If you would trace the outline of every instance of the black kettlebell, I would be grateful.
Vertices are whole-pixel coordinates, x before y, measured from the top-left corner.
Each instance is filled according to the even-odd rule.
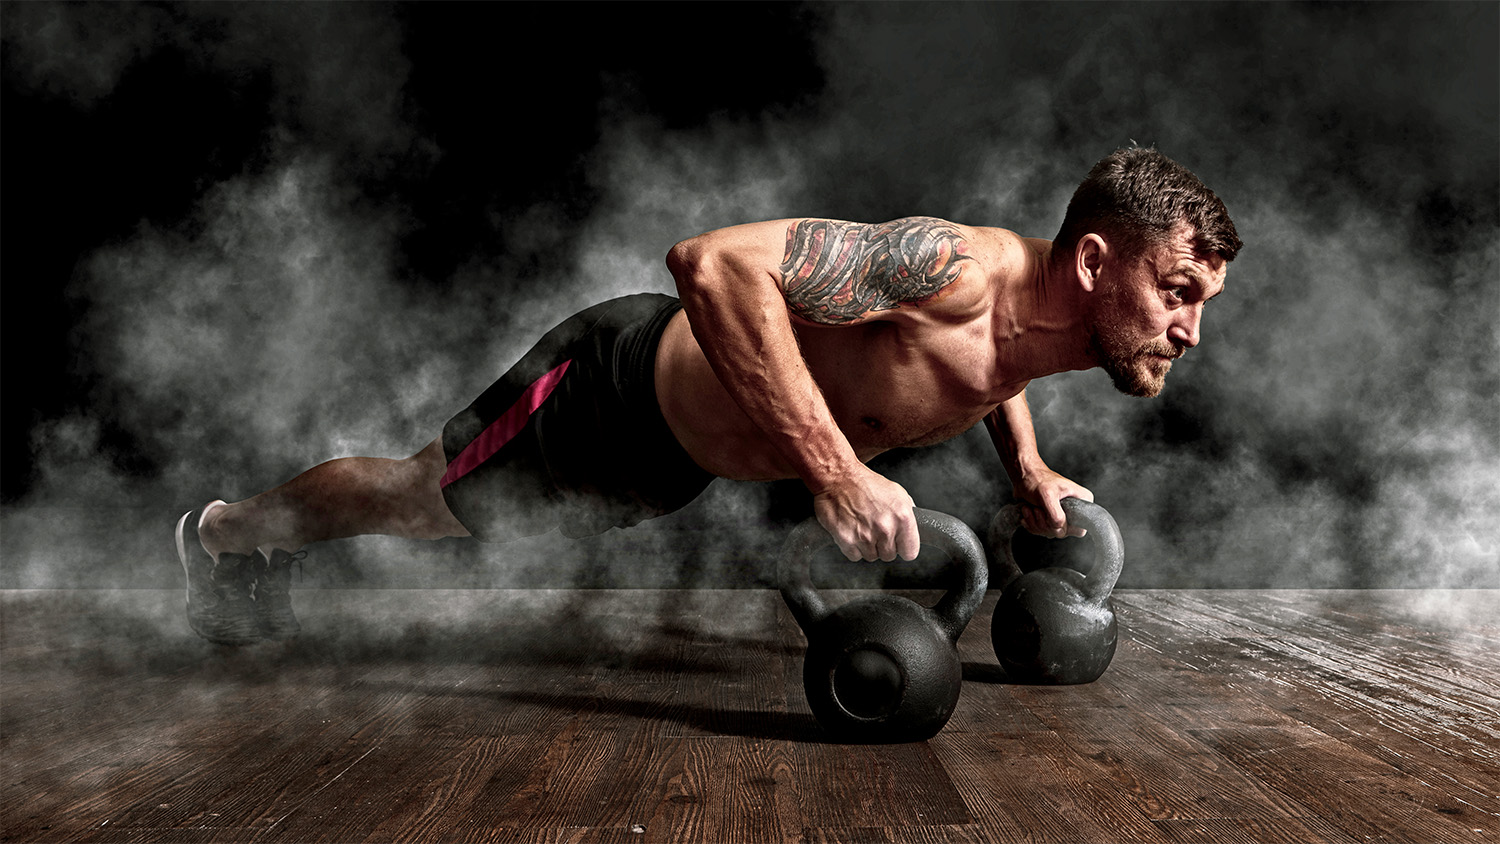
[[[807,701],[820,724],[838,739],[859,742],[923,741],[937,734],[948,721],[959,698],[963,671],[955,644],[985,595],[988,573],[983,548],[977,536],[962,521],[943,513],[915,508],[921,542],[937,546],[951,558],[947,571],[958,582],[930,609],[906,598],[886,594],[855,600],[832,610],[811,582],[809,572],[812,553],[833,544],[832,538],[815,518],[796,527],[784,546],[777,569],[780,591],[808,640],[803,673]]]
[[[1013,555],[1012,538],[1021,521],[1021,509],[1014,504],[1001,508],[990,525],[989,545],[1001,563],[1001,573],[1006,579],[992,619],[991,633],[996,655],[1013,681],[1034,684],[1078,684],[1096,681],[1111,663],[1117,644],[1117,621],[1109,598],[1125,562],[1123,544],[1116,522],[1103,507],[1074,497],[1061,501],[1069,525],[1087,529],[1097,557],[1087,576],[1066,567],[1049,567],[1023,573]]]

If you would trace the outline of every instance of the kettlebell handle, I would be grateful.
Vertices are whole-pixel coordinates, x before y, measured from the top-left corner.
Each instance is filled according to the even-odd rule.
[[[985,552],[977,536],[964,522],[948,514],[914,507],[921,542],[937,547],[950,558],[950,572],[956,566],[960,580],[931,609],[948,640],[955,643],[983,600],[988,584],[988,571]],[[836,543],[814,516],[798,525],[788,537],[778,561],[777,580],[781,594],[801,627],[806,631],[831,613],[828,603],[810,581],[810,563],[813,553]]]
[[[1076,498],[1065,498],[1060,501],[1070,527],[1080,527],[1086,529],[1095,549],[1095,563],[1085,577],[1084,596],[1092,603],[1101,605],[1109,596],[1123,568],[1124,558],[1123,542],[1117,523],[1105,508],[1097,504]],[[1020,505],[1012,504],[1001,508],[991,522],[989,534],[989,546],[999,557],[1004,581],[1002,588],[1023,574],[1013,555],[1012,538],[1021,525]]]

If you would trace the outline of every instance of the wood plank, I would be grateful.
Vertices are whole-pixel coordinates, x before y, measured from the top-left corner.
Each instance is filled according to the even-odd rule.
[[[1492,611],[1500,614],[1500,598],[1451,596],[1459,609],[1450,618],[1433,609],[1416,612],[1406,604],[1422,605],[1412,592],[1336,591],[1309,593],[1269,590],[1261,592],[1151,593],[1130,598],[1155,602],[1155,607],[1145,611],[1223,638],[1280,639],[1303,637],[1354,651],[1380,654],[1384,662],[1420,676],[1442,676],[1447,683],[1463,685],[1477,679],[1470,689],[1491,696],[1496,694],[1495,676],[1500,675],[1500,633],[1487,632],[1475,615]]]
[[[807,828],[820,829],[866,827],[908,827],[941,824],[968,824],[974,819],[931,742],[890,745],[848,745],[813,743],[799,746],[793,760],[800,815]]]
[[[593,682],[577,678],[566,669],[526,668],[523,676],[507,665],[466,665],[445,667],[420,679],[393,680],[363,677],[349,688],[349,694],[377,693],[383,691],[404,692],[413,696],[413,708],[395,728],[394,735],[415,737],[424,740],[464,740],[477,737],[501,738],[527,734],[542,739],[560,731],[575,712],[556,703],[564,696],[575,701],[587,695]]]
[[[996,840],[990,832],[978,824],[961,825],[937,825],[916,827],[882,828],[810,829],[801,841],[814,842],[838,842],[842,844],[868,844],[872,842],[889,842],[893,844],[993,844]]]
[[[1030,687],[1008,683],[989,647],[990,595],[958,645],[967,677],[957,710],[942,735],[921,745],[831,745],[807,709],[801,688],[802,636],[775,591],[424,592],[308,590],[297,595],[307,633],[294,644],[233,650],[213,649],[181,629],[180,589],[121,596],[102,591],[0,598],[0,836],[41,841],[365,840],[666,841],[1347,841],[1356,840],[1472,841],[1493,838],[1500,809],[1494,700],[1500,699],[1500,624],[1487,617],[1494,595],[1411,592],[1119,592],[1122,639],[1114,663],[1098,683],[1072,687]]]
[[[477,696],[500,705],[520,705],[570,715],[566,745],[571,763],[592,760],[605,766],[600,770],[616,773],[609,757],[628,756],[632,747],[616,748],[621,735],[632,737],[637,751],[642,743],[652,742],[670,690],[657,684],[634,684],[627,688],[621,685],[598,684],[588,690],[565,684],[542,692],[500,688],[481,690]],[[611,803],[608,798],[596,801],[579,791],[580,786],[589,782],[588,769],[571,768],[562,781],[570,787],[546,793],[555,799],[556,813],[576,811],[580,806]],[[608,641],[606,658],[592,665],[591,674],[608,676],[619,674],[632,658],[637,645],[623,643],[611,636]],[[494,822],[490,806],[478,808],[478,818],[467,817],[460,811],[461,827],[474,831],[492,830],[502,825]],[[335,839],[356,839],[369,831],[362,827],[341,829]],[[337,805],[348,797],[337,791],[319,798],[318,804]],[[399,771],[371,773],[373,777],[401,780],[409,776]],[[656,699],[635,699],[628,695],[645,687],[653,690]],[[580,741],[577,732],[586,723],[591,734]],[[473,788],[467,788],[468,800],[479,799]],[[540,807],[530,806],[531,815],[545,814]],[[576,825],[594,826],[589,820],[573,820]],[[478,791],[492,790],[494,783],[488,783]],[[300,807],[315,814],[316,805]],[[546,826],[550,821],[538,818],[536,824]],[[507,794],[507,805],[516,799]],[[525,794],[524,785],[517,788]]]
[[[1333,736],[1405,773],[1440,784],[1482,812],[1500,813],[1500,788],[1496,782],[1500,721],[1490,689],[1500,684],[1500,679],[1465,666],[1462,657],[1448,656],[1450,669],[1433,675],[1415,676],[1397,666],[1405,650],[1394,634],[1376,643],[1368,629],[1358,638],[1320,628],[1319,636],[1294,639],[1270,634],[1197,645],[1190,656],[1205,675],[1220,676],[1226,672],[1225,662],[1211,657],[1227,644],[1251,659],[1235,667],[1253,682],[1252,692],[1262,703]],[[1264,599],[1282,608],[1269,611],[1289,626],[1318,626],[1302,620],[1304,602],[1277,592]],[[1216,606],[1237,617],[1267,615],[1247,596],[1216,595]],[[1383,607],[1411,600],[1399,594],[1377,603],[1356,597],[1343,599]],[[1268,621],[1235,623],[1230,630],[1243,630]],[[1201,618],[1212,610],[1201,605],[1194,612]],[[1467,684],[1452,683],[1453,675],[1465,675]]]
[[[792,745],[785,741],[748,738],[709,739],[691,739],[689,746],[692,763],[709,768],[705,781],[709,824],[701,841],[799,842],[805,825],[801,811]]]
[[[577,769],[585,774],[567,781],[557,781],[556,801],[542,806],[534,815],[541,826],[576,824],[601,827],[626,827],[643,826],[655,815],[662,804],[682,795],[687,763],[686,738],[662,735],[663,721],[650,716],[602,735],[596,732],[574,745],[574,753],[585,759],[596,759],[603,763],[596,767]],[[701,824],[698,801],[701,796],[693,792],[692,802],[684,807],[691,811],[694,824]],[[669,694],[657,699],[663,704]]]
[[[47,804],[53,795],[70,803],[69,812],[100,813],[117,827],[133,826],[142,814],[160,814],[156,808],[163,803],[185,812],[176,796],[203,786],[220,792],[229,787],[213,766],[253,764],[286,744],[312,724],[326,723],[326,713],[315,705],[301,726],[293,716],[286,725],[291,728],[278,743],[273,725],[262,721],[281,697],[265,688],[216,683],[184,683],[172,687],[154,706],[135,707],[136,718],[116,715],[116,702],[108,699],[82,717],[97,727],[105,724],[120,740],[105,743],[107,747],[124,748],[124,752],[99,762],[76,763],[73,770],[85,772],[86,780],[61,783],[54,795],[36,794],[33,782],[20,789],[7,788],[8,796],[18,796],[43,811],[62,811]],[[156,827],[176,823],[155,818],[145,822]],[[239,712],[256,714],[248,723],[237,720]],[[89,797],[79,801],[75,793],[85,788]],[[284,693],[285,686],[272,687]],[[77,739],[65,732],[69,741]]]
[[[1077,756],[1076,763],[1093,781],[1114,783],[1127,801],[1150,820],[1203,819],[1231,817],[1239,819],[1280,819],[1302,814],[1302,807],[1278,792],[1268,789],[1188,733],[1173,727],[1174,712],[1166,706],[1142,708],[1111,707],[1085,711],[1070,709],[1062,713],[1038,712],[1038,717],[1052,727]]]
[[[549,794],[549,783],[569,758],[573,745],[588,726],[590,714],[589,710],[579,710],[552,739],[535,748],[528,758],[516,765],[498,767],[494,774],[479,790],[444,833],[451,841],[486,841],[499,831],[540,827],[532,822],[532,806],[545,801]]]
[[[1407,775],[1312,729],[1290,731],[1274,728],[1193,731],[1194,735],[1241,768],[1304,806],[1356,840],[1386,840],[1432,842],[1469,842],[1500,836],[1500,825],[1494,815],[1478,812],[1454,800],[1447,792]]]
[[[301,795],[294,805],[281,812],[265,828],[265,837],[286,841],[324,842],[361,841],[386,818],[393,808],[411,800],[412,780],[422,780],[433,767],[447,767],[462,749],[441,742],[418,746],[399,742],[370,744],[351,764],[322,779],[315,789]]]
[[[1343,635],[1324,634],[1325,638],[1292,640],[1273,635],[1225,639],[1223,643],[1197,644],[1192,655],[1202,673],[1218,677],[1225,672],[1225,661],[1212,659],[1214,653],[1228,645],[1251,659],[1236,667],[1254,681],[1254,694],[1263,702],[1413,776],[1443,784],[1483,812],[1500,812],[1500,788],[1495,781],[1499,753],[1500,715],[1492,695],[1450,682],[1451,674],[1417,677],[1391,667],[1392,655],[1402,653],[1399,643],[1388,641],[1373,649],[1362,643],[1346,647]],[[1454,665],[1453,673],[1462,673],[1482,686],[1485,676]],[[1244,598],[1224,597],[1223,604],[1232,606]],[[1289,620],[1298,614],[1280,609],[1279,616]]]
[[[524,771],[540,749],[541,742],[529,736],[518,738],[476,736],[450,749],[448,757],[427,769],[416,768],[408,772],[406,781],[395,784],[396,789],[382,789],[386,806],[376,824],[362,839],[373,842],[387,841],[418,842],[453,840],[453,830],[461,824],[471,805],[507,771],[516,777]],[[287,826],[286,833],[295,834],[294,827]]]
[[[1156,821],[1156,828],[1173,844],[1355,844],[1355,839],[1322,820],[1315,818],[1282,818],[1274,819],[1213,818],[1207,819]]]
[[[261,830],[214,827],[194,828],[113,828],[109,826],[102,826],[91,831],[85,836],[71,840],[91,844],[155,844],[159,842],[179,842],[185,844],[232,844],[256,841]]]
[[[649,815],[629,824],[632,830],[639,829],[639,834],[656,840],[689,842],[715,840],[710,831],[718,827],[723,816],[715,811],[711,793],[712,783],[723,775],[721,754],[724,742],[718,739],[682,738],[675,748],[671,763],[663,766],[663,775],[654,794],[641,794],[642,800],[638,805],[643,814],[649,809]],[[625,814],[635,814],[630,809]]]
[[[1270,591],[1249,596],[1232,593],[1218,597],[1213,609],[1248,623],[1274,628],[1274,632],[1258,637],[1274,641],[1305,641],[1345,656],[1352,665],[1367,664],[1401,682],[1434,680],[1443,687],[1455,686],[1494,702],[1500,702],[1500,633],[1486,633],[1474,613],[1500,612],[1500,589],[1493,600],[1455,598],[1460,609],[1451,618],[1435,610],[1425,611],[1425,625],[1401,622],[1395,619],[1412,614],[1405,604],[1414,600],[1406,593],[1331,591],[1310,596],[1303,592]],[[1206,600],[1195,605],[1208,609]]]
[[[320,706],[299,711],[282,723],[257,725],[252,719],[240,720],[251,711],[264,716],[268,710],[233,711],[209,722],[219,727],[220,738],[216,744],[190,746],[185,752],[212,764],[182,766],[182,775],[168,786],[152,794],[151,799],[122,807],[121,825],[147,828],[176,827],[217,827],[271,829],[324,789],[350,775],[391,735],[410,705],[401,692],[380,695],[344,695],[336,701],[345,705],[335,718]],[[238,772],[235,778],[226,782],[224,771]]]
[[[24,808],[8,805],[5,812],[7,837],[73,841],[88,840],[97,833],[116,837],[121,827],[113,821],[122,808],[172,782],[193,756],[191,750],[169,749],[141,765],[128,767],[115,764],[83,767]]]
[[[1298,720],[1325,731],[1400,769],[1424,778],[1446,779],[1475,793],[1475,798],[1487,804],[1487,811],[1500,811],[1500,715],[1486,699],[1429,684],[1408,684],[1370,679],[1370,671],[1328,660],[1295,643],[1255,643],[1266,651],[1268,661],[1275,660],[1286,666],[1278,682],[1265,689],[1264,697]]]
[[[671,655],[650,667],[661,670],[653,679],[674,684],[677,692],[672,706],[680,715],[663,727],[665,735],[788,738],[806,725],[800,717],[788,717],[784,659],[800,658],[801,646],[780,641],[776,604],[781,601],[776,593],[762,591],[746,596],[720,595],[716,601],[697,601],[683,617],[662,621],[662,632],[671,644],[654,649]]]
[[[651,714],[661,712],[671,692],[655,686],[657,697],[653,700],[635,701],[617,697],[618,688],[601,688],[598,698],[577,700],[579,714],[537,758],[526,776],[505,794],[495,793],[492,799],[475,802],[465,819],[465,827],[502,828],[513,825],[515,818],[526,818],[528,826],[550,828],[641,824],[652,812],[642,808],[642,790],[651,793],[681,771],[681,739],[660,736],[662,722]]]
[[[1056,735],[1049,732],[1029,732],[1015,735],[992,734],[940,735],[930,742],[971,811],[974,823],[995,841],[1014,841],[1107,844],[1114,842],[1141,844],[1165,840],[1112,783],[1094,780],[1094,770]]]
[[[243,784],[223,785],[221,773],[208,772],[167,789],[166,801],[160,808],[174,807],[179,813],[182,806],[206,802],[218,809],[207,819],[161,818],[162,812],[142,811],[143,818],[122,817],[126,825],[143,825],[149,828],[160,828],[159,824],[204,822],[220,828],[227,824],[250,822],[230,811],[235,805],[252,805],[256,811],[265,811],[268,797],[273,808],[285,798],[294,802],[304,796],[297,786],[297,777],[266,770],[251,779],[252,787],[246,788]],[[300,728],[293,722],[283,721],[277,726],[286,730],[287,736],[298,736],[298,747],[284,747],[285,742],[267,741],[253,729],[239,746],[231,745],[228,756],[223,754],[225,737],[245,733],[230,726],[216,726],[208,730],[218,751],[218,763],[238,770],[257,771],[256,760],[274,759],[290,753],[293,758],[304,758],[320,749],[317,740],[310,741],[305,727]],[[311,712],[315,719],[327,724],[329,712],[338,712],[337,723],[357,718],[364,702],[385,699],[393,702],[409,696],[421,683],[423,671],[435,670],[423,667],[417,672],[406,670],[407,682],[383,690],[368,682],[358,687],[336,706],[322,700]],[[252,702],[230,707],[263,716],[270,711],[286,712],[287,706],[258,706]],[[287,787],[283,793],[269,795],[252,784],[283,784]],[[388,723],[391,736],[401,733],[402,717]],[[412,712],[409,703],[396,708],[394,715],[405,716]],[[294,702],[305,702],[306,698],[291,694],[284,698]],[[256,822],[274,823],[278,818],[261,816]],[[306,685],[317,688],[327,682],[315,679]],[[534,720],[527,728],[533,730],[541,728]],[[328,766],[313,765],[314,774]],[[211,789],[208,794],[194,792],[204,787]],[[475,707],[464,705],[463,710],[473,712]],[[347,741],[346,737],[335,737],[335,741]],[[219,789],[221,793],[214,797],[212,789]],[[436,716],[432,719],[441,723],[443,718]],[[277,683],[280,693],[287,690]],[[236,753],[246,758],[235,759]],[[377,732],[372,740],[380,740]]]

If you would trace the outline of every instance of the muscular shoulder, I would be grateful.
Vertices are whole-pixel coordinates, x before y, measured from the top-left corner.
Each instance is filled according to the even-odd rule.
[[[935,217],[913,216],[881,223],[862,223],[823,219],[787,220],[785,250],[779,269],[781,283],[793,314],[806,321],[834,326],[890,317],[898,311],[967,309],[986,287],[986,257],[994,251],[992,234]]]
[[[1050,245],[1047,241],[1025,238],[1010,230],[992,227],[966,227],[966,232],[971,244],[970,252],[983,266],[987,274],[993,277],[1009,277],[1027,272],[1034,267],[1045,248]]]

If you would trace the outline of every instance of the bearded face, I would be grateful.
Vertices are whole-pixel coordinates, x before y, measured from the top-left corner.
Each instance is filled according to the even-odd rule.
[[[1081,278],[1092,277],[1095,285],[1085,307],[1088,348],[1094,363],[1105,370],[1118,390],[1132,396],[1151,397],[1160,394],[1172,362],[1199,343],[1202,313],[1207,302],[1224,291],[1226,262],[1220,255],[1196,253],[1192,229],[1181,223],[1166,241],[1148,246],[1141,255],[1130,257],[1118,253],[1107,255],[1107,242],[1091,234],[1080,245],[1083,262],[1095,262],[1093,267],[1080,266]]]
[[[1149,334],[1142,328],[1151,324],[1150,314],[1130,296],[1133,286],[1128,278],[1117,278],[1106,284],[1091,301],[1089,318],[1091,350],[1117,389],[1128,395],[1139,397],[1154,397],[1161,392],[1172,361],[1182,356],[1186,349],[1169,341],[1159,334]]]

